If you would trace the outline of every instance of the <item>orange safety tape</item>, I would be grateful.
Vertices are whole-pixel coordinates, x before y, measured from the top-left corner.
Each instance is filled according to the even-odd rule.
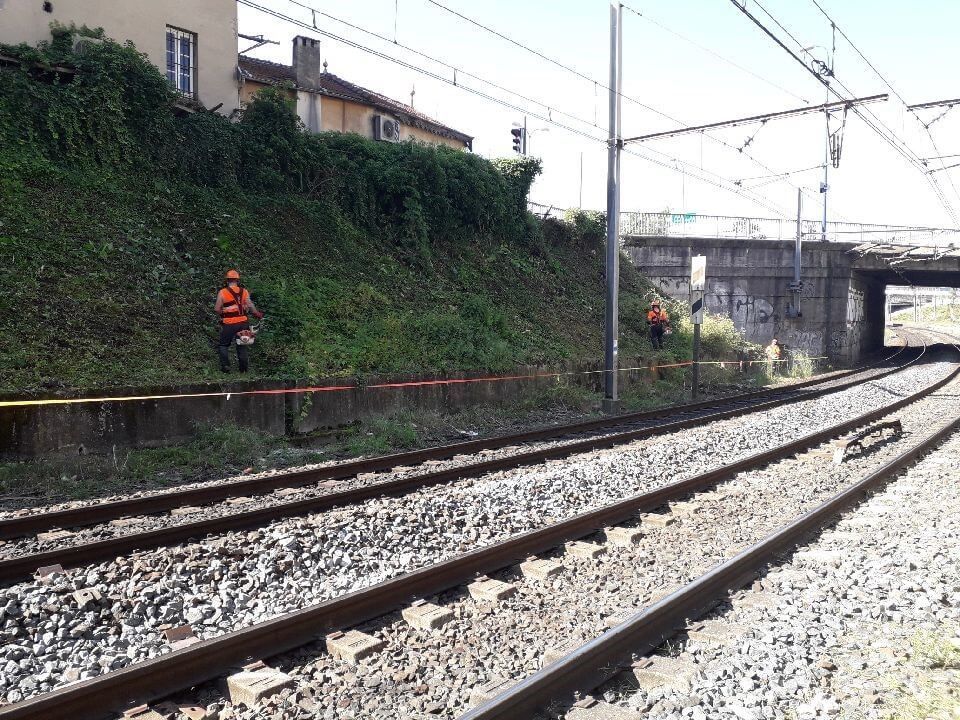
[[[342,386],[317,386],[224,392],[192,393],[157,395],[142,395],[83,398],[55,398],[28,400],[0,401],[0,408],[51,405],[64,405],[115,402],[148,401],[175,399],[223,397],[229,399],[235,396],[298,394],[344,391],[477,383],[532,379],[603,373],[607,370],[547,373],[538,374],[455,379],[429,380]],[[638,367],[618,368],[620,372],[692,366],[693,360],[677,363]],[[741,361],[702,361],[697,364],[737,365]],[[785,362],[785,360],[769,361],[744,361],[745,365],[756,362]],[[824,359],[822,356],[809,359]]]

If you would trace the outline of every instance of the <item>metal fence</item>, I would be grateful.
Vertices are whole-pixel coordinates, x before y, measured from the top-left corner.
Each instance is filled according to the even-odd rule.
[[[621,234],[638,236],[789,240],[796,239],[797,221],[772,218],[706,215],[694,213],[665,213],[621,212]],[[865,244],[883,244],[921,246],[960,246],[960,231],[941,228],[920,228],[903,226],[840,222],[828,222],[825,238],[821,221],[803,220],[800,225],[804,240],[821,240]]]
[[[709,215],[694,213],[658,213],[621,211],[620,236],[718,238],[766,240],[792,240],[796,238],[796,221],[787,219]],[[820,220],[802,220],[801,231],[805,241],[820,241],[854,243],[862,245],[885,245],[940,248],[960,248],[960,231],[955,229],[828,221],[825,238]],[[527,210],[540,217],[563,218],[567,208],[530,201]]]

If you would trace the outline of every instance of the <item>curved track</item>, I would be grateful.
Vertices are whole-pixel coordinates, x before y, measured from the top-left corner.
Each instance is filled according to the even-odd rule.
[[[956,378],[960,370],[956,366],[950,374],[921,390],[862,415],[710,471],[444,561],[355,592],[250,627],[196,643],[182,649],[0,709],[0,720],[24,719],[69,720],[106,717],[124,705],[158,698],[227,672],[233,666],[303,646],[324,633],[345,628],[388,613],[413,599],[429,596],[577,538],[710,487],[739,473],[800,452],[838,435],[874,422],[931,394]],[[634,616],[615,631],[616,641],[599,647],[595,641],[466,716],[472,718],[527,718],[539,707],[578,688],[589,687],[610,667],[610,658],[637,647],[636,632],[663,634],[678,617],[712,601],[715,594],[742,580],[759,560],[790,546],[800,534],[816,527],[886,477],[934,445],[960,421],[956,421],[910,449],[885,468],[774,535],[766,545],[750,548],[723,565],[723,574],[714,573]]]
[[[137,532],[113,534],[103,539],[72,541],[70,537],[58,538],[58,547],[18,554],[0,560],[0,583],[25,578],[44,566],[77,567],[134,551],[155,548],[215,533],[260,527],[274,521],[358,503],[373,497],[404,495],[419,489],[497,471],[522,467],[681,430],[710,422],[744,415],[818,397],[901,371],[923,356],[919,354],[909,353],[905,362],[890,368],[860,370],[824,381],[809,382],[772,391],[737,396],[720,405],[699,403],[665,411],[641,413],[509,437],[513,442],[518,438],[549,433],[548,437],[589,427],[586,439],[577,439],[481,461],[462,464],[431,472],[409,474],[396,479],[363,484],[341,491],[326,489],[318,494],[295,500],[282,500],[239,512],[218,512],[214,516],[174,523]],[[132,505],[127,500],[63,511],[0,520],[0,538],[10,538],[63,527],[93,524],[115,516]],[[299,482],[306,473],[312,476],[323,471],[342,472],[342,465],[262,480],[288,483],[292,476]],[[407,453],[371,461],[393,467],[396,459],[424,453]],[[446,453],[487,440],[435,449]],[[179,502],[183,495],[170,494],[159,497],[162,502]],[[234,493],[232,484],[201,490]],[[133,500],[132,507],[158,499],[151,497]],[[608,434],[596,434],[597,426],[608,430]],[[505,443],[507,438],[498,438],[494,442]],[[361,461],[361,467],[369,467],[368,461]]]

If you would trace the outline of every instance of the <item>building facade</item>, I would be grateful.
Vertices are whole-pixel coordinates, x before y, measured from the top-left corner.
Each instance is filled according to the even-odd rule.
[[[218,107],[228,115],[237,106],[237,15],[236,0],[70,0],[0,0],[0,43],[13,44],[25,43],[33,45],[51,39],[51,25],[101,27],[107,37],[120,42],[130,41],[158,67],[181,93],[209,108]]]
[[[0,0],[0,43],[13,45],[24,43],[32,45],[51,40],[51,25],[103,28],[106,37],[121,43],[130,41],[156,65],[179,93],[203,106],[231,116],[262,88],[281,85],[296,101],[297,111],[308,131],[353,132],[369,138],[393,142],[410,140],[462,149],[471,149],[473,137],[436,121],[402,103],[328,73],[321,57],[319,40],[300,36],[293,39],[293,62],[290,66],[237,55],[237,6],[235,0]]]
[[[331,131],[356,133],[368,138],[389,141],[413,140],[429,144],[444,145],[458,149],[471,149],[473,137],[440,123],[407,105],[355,84],[328,72],[322,59],[319,40],[298,35],[293,41],[292,66],[243,56],[238,59],[240,86],[238,100],[241,107],[261,89],[271,86],[283,86],[296,102],[297,111],[306,128],[312,132]]]

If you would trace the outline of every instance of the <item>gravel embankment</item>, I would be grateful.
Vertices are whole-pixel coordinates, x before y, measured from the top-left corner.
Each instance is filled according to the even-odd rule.
[[[902,416],[907,434],[900,442],[876,441],[862,454],[854,453],[839,467],[820,454],[808,454],[741,475],[716,491],[694,497],[696,512],[663,529],[643,528],[644,537],[632,548],[606,544],[607,554],[593,561],[577,560],[558,552],[548,555],[566,566],[565,573],[546,582],[523,578],[516,568],[494,576],[517,585],[516,596],[493,606],[473,601],[461,589],[430,600],[454,612],[454,618],[442,631],[426,632],[411,629],[396,613],[359,629],[387,642],[386,648],[354,668],[332,659],[319,643],[271,663],[294,677],[294,685],[262,708],[233,707],[215,688],[206,688],[185,699],[206,705],[223,719],[248,720],[265,717],[342,719],[359,717],[383,720],[390,718],[458,717],[464,710],[473,688],[494,677],[521,679],[539,669],[552,649],[567,639],[582,643],[603,632],[610,618],[623,610],[638,608],[699,575],[743,547],[754,542],[886,462],[942,421],[944,414],[960,412],[960,400],[950,397],[907,412]],[[679,705],[676,713],[656,717],[688,717]]]
[[[938,362],[827,397],[768,412],[761,417],[745,417],[643,443],[419,491],[403,498],[372,500],[355,507],[279,522],[251,533],[229,533],[213,541],[175,546],[69,572],[47,584],[21,583],[0,593],[0,620],[4,621],[5,642],[0,653],[5,672],[0,678],[8,702],[78,678],[91,677],[163,651],[162,628],[189,622],[201,637],[210,637],[376,582],[490,542],[725,463],[821,427],[826,417],[836,420],[875,408],[941,377],[953,366]],[[95,587],[104,599],[89,608],[78,608],[70,593],[84,587]]]
[[[960,463],[960,432],[842,520],[803,550],[841,551],[835,565],[797,558],[774,569],[713,617],[720,625],[736,630],[733,641],[719,645],[688,640],[674,655],[689,665],[691,676],[687,685],[635,693],[620,703],[652,719],[669,718],[761,720],[767,718],[807,720],[834,717],[863,718],[948,718],[960,715],[960,671],[960,487],[955,478]],[[760,593],[771,599],[770,607],[747,606]],[[946,657],[948,667],[938,667]]]
[[[538,442],[483,451],[474,455],[459,455],[446,460],[430,461],[419,467],[395,468],[389,471],[365,474],[340,481],[325,481],[298,488],[283,488],[271,493],[250,497],[234,497],[227,500],[198,507],[180,508],[172,514],[149,515],[81,528],[74,528],[68,536],[59,536],[42,540],[36,536],[19,538],[0,543],[0,558],[8,558],[112,538],[128,534],[133,531],[143,532],[176,526],[204,519],[257,510],[287,502],[294,502],[408,477],[425,472],[434,472],[462,466],[481,460],[493,460],[534,450],[562,446],[593,437],[602,437],[628,428],[650,427],[666,421],[646,421],[603,431],[580,434],[574,437]],[[879,404],[883,404],[883,392],[870,399],[880,399]],[[870,370],[865,375],[883,371]],[[859,389],[843,392],[857,392]]]

